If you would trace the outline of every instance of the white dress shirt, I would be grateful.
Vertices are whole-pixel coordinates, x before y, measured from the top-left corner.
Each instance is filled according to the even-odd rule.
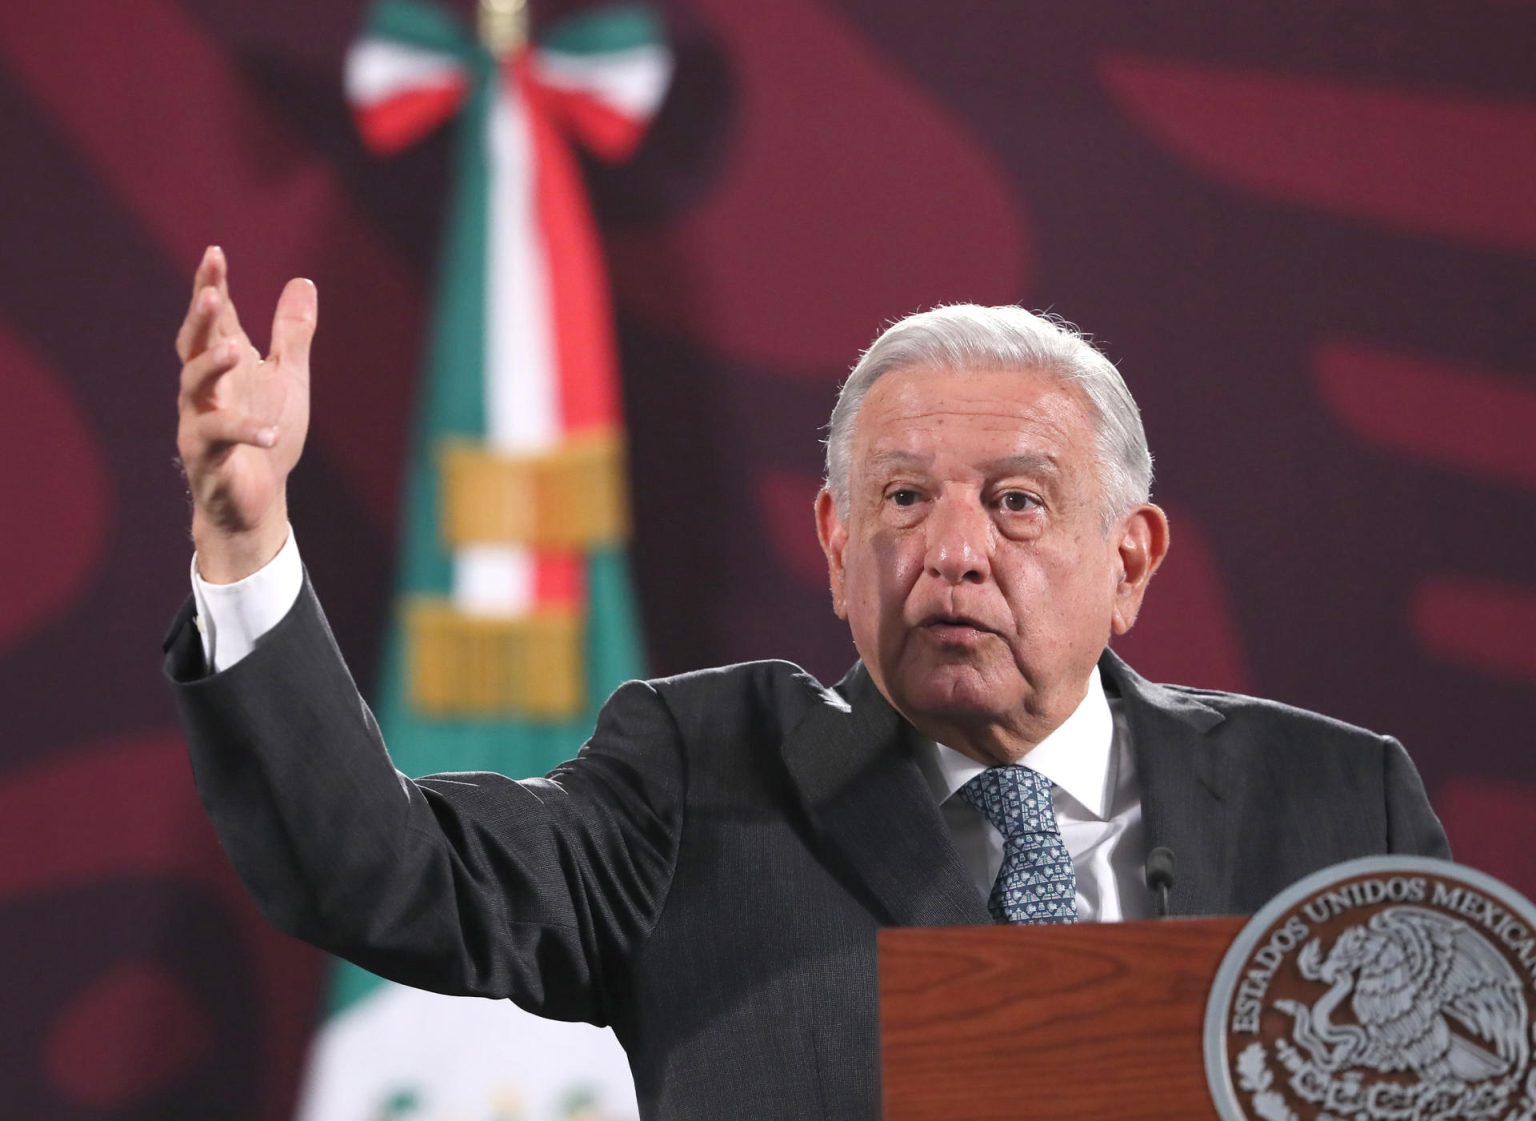
[[[194,554],[191,567],[191,580],[196,612],[196,622],[201,638],[206,663],[212,673],[226,670],[250,653],[259,638],[272,629],[289,612],[302,590],[303,570],[294,535],[290,526],[288,537],[278,554],[258,571],[233,584],[213,584],[201,579]]]
[[[1150,917],[1152,906],[1144,875],[1144,847],[1140,791],[1123,716],[1105,695],[1099,670],[1095,666],[1086,695],[1073,714],[1020,761],[1052,781],[1054,806],[1065,845],[1073,861],[1076,880],[1076,910],[1079,921],[1117,921]],[[955,846],[983,898],[988,897],[1003,859],[1003,834],[956,792],[986,766],[949,747],[926,741],[918,753],[919,763],[950,830]]]
[[[1072,715],[1023,759],[1025,764],[1053,781],[1055,810],[1076,874],[1076,910],[1079,921],[1116,921],[1149,917],[1152,906],[1143,871],[1144,848],[1140,794],[1123,714],[1107,699],[1096,667],[1084,698]],[[198,625],[207,664],[214,673],[230,668],[253,650],[259,639],[288,613],[302,590],[303,571],[292,529],[274,560],[236,584],[210,584],[199,576],[194,556],[191,573]],[[987,898],[1002,862],[1003,840],[999,830],[955,792],[985,766],[952,749],[926,740],[917,759],[950,830],[955,845],[983,900]]]

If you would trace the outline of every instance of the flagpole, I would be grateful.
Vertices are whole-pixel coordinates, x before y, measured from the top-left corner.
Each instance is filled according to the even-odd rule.
[[[479,0],[478,17],[478,30],[480,41],[485,48],[498,58],[505,57],[525,44],[528,37],[528,21],[527,0]]]

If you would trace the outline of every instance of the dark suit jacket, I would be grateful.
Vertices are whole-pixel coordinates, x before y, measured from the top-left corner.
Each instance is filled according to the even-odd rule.
[[[308,587],[291,614],[237,667],[208,677],[187,610],[166,644],[200,790],[229,855],[267,914],[282,928],[394,980],[434,990],[510,998],[536,1013],[611,1025],[628,1051],[646,1119],[872,1118],[878,1114],[875,935],[879,926],[987,923],[988,913],[958,857],[911,751],[910,731],[858,666],[833,690],[787,662],[756,663],[625,685],[612,696],[582,754],[544,779],[516,782],[495,774],[453,774],[413,782],[395,773]],[[1315,715],[1250,698],[1147,683],[1108,652],[1101,662],[1107,689],[1124,701],[1140,780],[1147,842],[1178,854],[1171,908],[1180,915],[1250,912],[1301,875],[1342,859],[1390,851],[1446,855],[1445,840],[1411,764],[1397,742]]]

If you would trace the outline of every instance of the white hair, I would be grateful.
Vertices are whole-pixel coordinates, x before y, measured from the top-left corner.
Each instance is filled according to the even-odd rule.
[[[841,388],[830,420],[826,457],[826,482],[840,517],[847,520],[849,509],[849,474],[854,421],[872,385],[887,372],[910,368],[1038,371],[1080,389],[1094,413],[1100,480],[1105,500],[1104,521],[1107,529],[1117,517],[1150,498],[1152,461],[1138,408],[1116,367],[1071,324],[1053,315],[1038,315],[1016,306],[989,307],[960,304],[937,307],[899,320],[882,332],[861,356]]]

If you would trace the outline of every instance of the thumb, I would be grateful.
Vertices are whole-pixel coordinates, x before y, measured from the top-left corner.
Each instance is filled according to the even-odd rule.
[[[318,312],[318,299],[316,286],[309,279],[295,278],[287,283],[278,301],[272,328],[272,357],[283,362],[307,367],[311,342],[316,328]]]

